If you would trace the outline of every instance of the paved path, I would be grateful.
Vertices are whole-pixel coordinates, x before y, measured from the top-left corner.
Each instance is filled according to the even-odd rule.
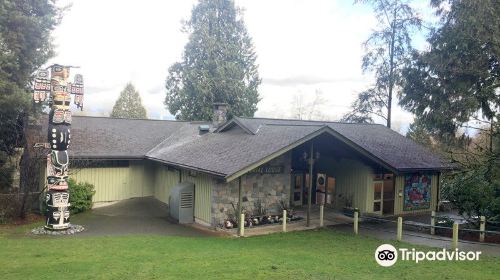
[[[451,238],[410,231],[403,231],[403,241],[408,243],[433,247],[451,249]],[[362,222],[359,226],[359,234],[374,237],[383,240],[396,240],[396,234],[395,225],[392,223],[364,224]],[[475,242],[463,241],[459,241],[458,248],[464,251],[480,251],[484,254],[487,255],[500,257],[500,244],[490,244]],[[353,229],[352,223],[347,225],[339,225],[331,226],[330,228],[341,231],[352,233]]]
[[[75,215],[71,217],[71,223],[83,225],[87,230],[77,235],[82,236],[122,235],[130,234],[151,234],[199,237],[202,236],[212,236],[215,234],[207,230],[198,229],[187,225],[179,225],[169,220],[168,215],[168,209],[166,205],[149,196],[145,198],[136,198],[124,200],[108,206],[96,208],[91,211]]]

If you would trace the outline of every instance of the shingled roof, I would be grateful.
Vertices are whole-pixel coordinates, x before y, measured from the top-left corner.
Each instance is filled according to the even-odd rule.
[[[297,120],[237,118],[241,124],[246,126],[252,131],[257,132],[262,126],[269,125],[324,125],[329,127],[338,133],[338,137],[355,145],[365,152],[372,155],[397,170],[402,171],[433,169],[446,169],[450,167],[439,157],[427,148],[402,135],[383,125],[377,124],[359,124],[336,122],[306,121]]]
[[[204,134],[199,133],[198,128],[201,123],[197,122],[164,121],[158,120],[140,120],[93,117],[75,117],[72,126],[72,141],[69,155],[75,158],[107,158],[111,159],[128,158],[144,158],[228,178],[259,163],[269,160],[321,134],[327,133],[344,142],[364,155],[397,172],[424,170],[441,170],[449,167],[436,155],[424,147],[382,125],[274,119],[258,118],[234,118],[218,129]]]
[[[101,117],[73,116],[71,131],[72,136],[70,148],[68,149],[70,157],[74,158],[99,159],[142,159],[149,150],[165,140],[165,138],[179,131],[180,127],[184,126],[186,122],[156,120],[128,119]],[[47,121],[43,121],[45,127],[41,131],[46,131]]]

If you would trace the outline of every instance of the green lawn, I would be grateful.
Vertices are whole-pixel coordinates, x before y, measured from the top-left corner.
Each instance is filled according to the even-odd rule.
[[[382,241],[365,237],[356,237],[331,230],[301,232],[235,239],[217,237],[195,238],[152,236],[91,237],[85,238],[76,236],[59,238],[44,237],[40,238],[26,237],[18,234],[29,227],[21,227],[16,234],[8,233],[0,229],[0,279],[191,279],[421,279],[499,279],[500,269],[500,258],[484,257],[479,262],[422,262],[418,264],[400,261],[390,268],[379,267],[374,260],[374,250]],[[415,247],[409,244],[393,242],[397,246]]]

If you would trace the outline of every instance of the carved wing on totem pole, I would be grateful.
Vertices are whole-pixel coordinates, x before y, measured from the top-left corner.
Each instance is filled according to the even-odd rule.
[[[70,93],[75,95],[74,102],[75,105],[82,110],[83,110],[83,103],[84,87],[83,76],[80,74],[76,74],[74,78],[74,82],[71,84],[71,88]]]
[[[79,108],[83,110],[83,77],[79,74],[75,75],[73,84],[68,82],[70,66],[55,65],[49,66],[50,70],[39,70],[36,75],[34,85],[33,98],[35,103],[39,103],[48,100],[48,104],[50,108],[49,114],[47,138],[48,143],[43,145],[51,149],[50,153],[47,156],[47,185],[46,200],[47,206],[46,217],[47,219],[45,227],[49,229],[67,229],[69,226],[69,219],[70,215],[69,211],[68,174],[69,159],[68,150],[71,140],[71,133],[70,129],[72,120],[72,115],[70,110],[71,98],[71,94],[75,95],[74,103]]]
[[[45,70],[39,70],[36,75],[34,84],[33,97],[34,102],[37,103],[46,101],[49,97],[50,96],[51,86],[49,78],[49,71],[44,69]]]

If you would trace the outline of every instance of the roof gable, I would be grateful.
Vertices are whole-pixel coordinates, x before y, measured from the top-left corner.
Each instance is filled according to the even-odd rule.
[[[238,117],[236,117],[228,121],[214,131],[215,133],[219,133],[227,131],[235,128],[236,127],[237,127],[249,134],[255,134],[255,132],[241,122]]]

